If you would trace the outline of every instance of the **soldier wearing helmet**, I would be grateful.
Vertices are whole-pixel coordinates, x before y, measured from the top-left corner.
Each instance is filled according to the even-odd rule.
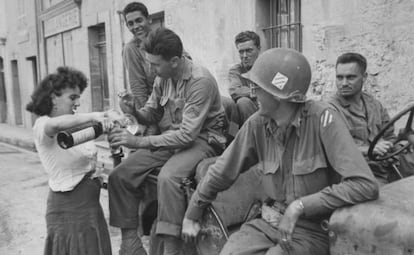
[[[329,254],[329,245],[327,232],[322,229],[321,222],[327,219],[336,208],[378,198],[378,185],[366,162],[356,147],[345,124],[334,108],[327,104],[305,99],[311,78],[311,70],[308,62],[302,54],[294,50],[277,48],[265,51],[256,61],[251,70],[245,76],[255,84],[250,91],[256,94],[260,108],[243,126],[232,143],[212,166],[199,184],[189,204],[183,223],[182,236],[186,241],[196,237],[200,229],[199,220],[206,206],[214,200],[218,192],[225,190],[231,186],[239,175],[255,165],[262,179],[263,187],[268,197],[262,206],[262,217],[243,224],[240,230],[232,235],[220,254]]]

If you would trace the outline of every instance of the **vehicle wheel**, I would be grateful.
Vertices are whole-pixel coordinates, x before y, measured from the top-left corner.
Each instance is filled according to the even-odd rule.
[[[228,232],[221,219],[216,211],[212,205],[208,206],[203,215],[201,222],[201,227],[200,238],[196,245],[196,250],[199,255],[218,255],[228,239]]]

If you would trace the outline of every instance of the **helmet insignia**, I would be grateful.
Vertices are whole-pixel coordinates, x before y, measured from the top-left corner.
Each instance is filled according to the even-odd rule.
[[[271,83],[276,87],[281,90],[284,88],[288,81],[288,77],[279,72],[277,72],[273,79]]]

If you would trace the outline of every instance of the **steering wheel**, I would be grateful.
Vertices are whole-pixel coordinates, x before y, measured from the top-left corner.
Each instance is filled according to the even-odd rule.
[[[407,149],[410,145],[414,145],[414,132],[412,128],[412,124],[414,116],[414,104],[412,104],[392,118],[381,130],[375,137],[371,143],[368,150],[368,156],[370,160],[377,161],[381,161],[386,160],[398,154]],[[378,156],[373,154],[373,150],[378,142],[383,136],[388,128],[394,125],[395,122],[399,120],[402,116],[407,115],[405,114],[409,113],[408,119],[404,129],[400,130],[396,140],[393,142],[394,148],[396,144],[402,141],[408,141],[408,143],[401,147],[391,152],[390,152],[383,156]]]

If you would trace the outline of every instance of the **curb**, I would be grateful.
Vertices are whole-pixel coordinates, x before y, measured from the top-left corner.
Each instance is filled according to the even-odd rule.
[[[37,151],[33,142],[30,142],[10,137],[0,137],[0,142],[6,143],[12,145],[28,150],[33,152],[37,152]]]

